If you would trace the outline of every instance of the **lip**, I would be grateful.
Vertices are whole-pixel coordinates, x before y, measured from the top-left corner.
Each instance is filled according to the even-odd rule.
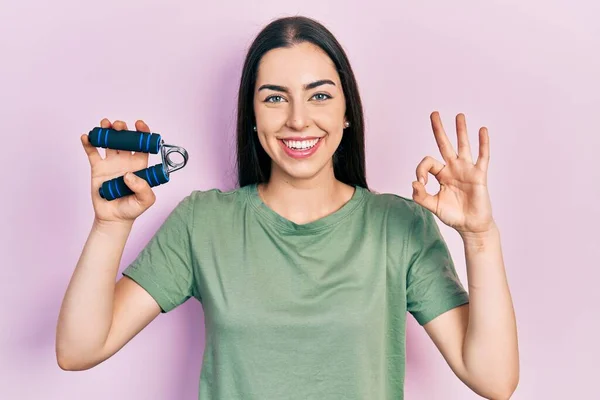
[[[320,139],[323,137],[308,136],[306,137],[283,137],[278,139],[281,140],[291,140],[298,141],[309,140]]]
[[[322,142],[323,137],[287,137],[283,139],[277,139],[286,154],[291,157],[297,159],[302,159],[307,158],[314,154],[320,146]],[[315,139],[319,139],[317,143],[313,147],[309,149],[298,150],[294,150],[285,145],[284,140],[294,140],[298,141],[307,140],[312,140]]]

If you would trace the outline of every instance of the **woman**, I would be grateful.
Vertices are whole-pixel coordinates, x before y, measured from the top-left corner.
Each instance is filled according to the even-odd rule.
[[[92,197],[95,213],[93,227],[65,296],[58,323],[57,356],[60,367],[69,370],[89,369],[113,355],[161,312],[169,312],[192,296],[203,303],[207,335],[199,392],[200,399],[403,399],[406,311],[411,312],[428,333],[456,375],[479,395],[496,399],[509,398],[518,382],[518,358],[515,320],[503,266],[498,230],[493,220],[486,185],[486,173],[489,155],[487,130],[481,128],[479,161],[472,163],[463,114],[457,117],[458,155],[453,151],[437,113],[431,115],[434,133],[446,165],[428,156],[418,165],[413,200],[390,194],[374,194],[368,188],[365,176],[362,105],[353,73],[342,47],[325,27],[311,19],[296,17],[273,21],[256,38],[245,59],[239,92],[237,138],[239,189],[224,193],[218,190],[194,191],[180,203],[116,284],[115,280],[123,248],[135,219],[154,203],[155,196],[146,182],[128,173],[125,181],[136,194],[110,202],[99,199],[98,188],[104,180],[147,166],[147,154],[107,150],[104,160],[83,134],[81,138],[92,168]],[[457,230],[464,239],[470,294],[461,285],[447,248],[432,215]],[[430,172],[440,181],[441,191],[433,197],[424,190]],[[127,129],[125,122],[102,120],[102,128]],[[136,130],[151,132],[145,122],[136,121]]]

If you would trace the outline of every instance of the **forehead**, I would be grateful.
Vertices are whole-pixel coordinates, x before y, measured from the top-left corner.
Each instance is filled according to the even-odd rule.
[[[257,79],[257,85],[265,83],[280,84],[291,87],[298,86],[318,80],[323,79],[330,79],[339,84],[339,76],[333,62],[325,52],[320,48],[310,43],[305,42],[288,48],[279,48],[271,50],[264,55],[259,63]]]

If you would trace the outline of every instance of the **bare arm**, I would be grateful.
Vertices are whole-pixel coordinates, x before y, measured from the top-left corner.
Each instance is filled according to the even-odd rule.
[[[516,322],[502,256],[499,230],[496,227],[481,236],[463,236],[466,258],[470,304],[455,308],[441,315],[424,326],[427,332],[457,376],[476,393],[490,399],[509,399],[516,388],[519,380],[519,360]]]
[[[122,278],[115,284],[116,278],[124,247],[136,218],[155,203],[155,195],[146,181],[129,173],[148,167],[148,153],[106,149],[106,158],[102,158],[97,148],[91,145],[87,135],[81,135],[81,141],[91,166],[91,196],[95,214],[94,223],[72,276],[62,303],[56,331],[56,355],[59,366],[66,370],[78,370],[91,368],[113,355],[160,313],[159,305],[145,290],[129,278]],[[110,201],[100,198],[98,190],[103,182],[118,176],[124,176],[126,185],[135,193]],[[116,121],[113,125],[106,119],[102,119],[101,128],[112,128],[118,131],[128,128],[124,122]],[[136,121],[137,131],[150,132],[149,127],[142,121]]]
[[[81,256],[71,279],[62,304],[59,316],[56,339],[56,353],[59,366],[66,370],[79,370],[91,368],[113,355],[155,318],[161,312],[158,304],[147,292],[131,279],[124,277],[115,285],[116,277],[123,250],[131,229],[131,223],[103,224],[95,221]]]
[[[477,161],[473,163],[465,116],[461,113],[456,116],[458,152],[454,148],[445,132],[438,112],[433,112],[430,117],[435,138],[445,163],[428,156],[418,165],[416,173],[418,181],[413,182],[413,200],[438,216],[440,220],[460,233],[464,243],[470,302],[466,305],[452,309],[429,322],[424,327],[452,369],[461,380],[474,391],[482,396],[495,400],[508,399],[517,387],[519,379],[519,359],[516,320],[506,275],[501,246],[500,233],[493,217],[490,197],[487,185],[487,174],[490,157],[490,142],[487,127],[481,127],[479,131],[479,153]],[[440,184],[439,194],[428,195],[425,187],[430,172]]]

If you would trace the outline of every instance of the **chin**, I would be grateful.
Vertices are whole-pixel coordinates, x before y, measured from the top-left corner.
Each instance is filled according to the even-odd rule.
[[[290,177],[295,180],[310,180],[316,177],[323,168],[292,168],[283,171]]]

